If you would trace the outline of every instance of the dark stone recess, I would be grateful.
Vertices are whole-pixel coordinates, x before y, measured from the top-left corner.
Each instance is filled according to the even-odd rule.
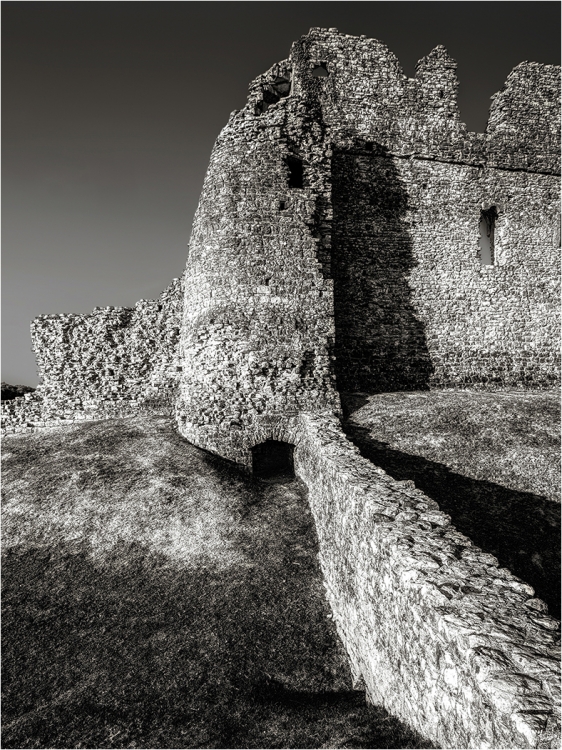
[[[280,441],[272,440],[268,440],[253,447],[252,452],[252,473],[257,478],[271,480],[286,480],[294,479],[295,475],[294,471],[293,458],[294,445]]]
[[[10,400],[16,398],[21,397],[27,393],[31,393],[35,391],[35,388],[29,386],[21,385],[12,385],[2,381],[1,386],[1,401]]]

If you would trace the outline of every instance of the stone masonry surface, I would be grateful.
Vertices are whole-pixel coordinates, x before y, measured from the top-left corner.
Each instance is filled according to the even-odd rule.
[[[251,83],[248,104],[232,114],[215,145],[195,219],[187,261],[177,421],[181,433],[191,441],[241,463],[250,464],[250,450],[262,428],[301,412],[338,407],[337,390],[391,391],[455,385],[545,387],[559,381],[558,273],[559,253],[559,67],[525,62],[515,68],[493,102],[486,134],[468,133],[457,108],[455,63],[440,46],[418,63],[415,79],[404,76],[395,57],[381,42],[314,28],[292,46],[291,56]],[[483,266],[480,227],[483,211],[494,210],[493,263]]]
[[[493,100],[486,133],[470,133],[461,121],[456,100],[456,64],[440,45],[419,62],[414,79],[405,77],[395,56],[379,41],[315,27],[292,46],[290,56],[251,83],[247,105],[232,115],[215,143],[193,226],[185,274],[155,302],[140,301],[135,308],[96,309],[91,315],[43,316],[31,325],[42,380],[36,392],[3,404],[5,432],[21,432],[69,420],[134,414],[143,408],[174,414],[180,433],[194,444],[250,468],[252,447],[271,438],[295,444],[295,471],[306,483],[316,522],[328,598],[358,683],[364,681],[370,701],[382,704],[434,742],[447,747],[559,747],[558,624],[532,589],[471,543],[412,482],[399,483],[362,457],[342,433],[339,391],[401,391],[449,386],[545,388],[559,382],[558,316],[560,68],[531,62],[518,64]]]
[[[5,433],[25,433],[40,427],[62,424],[84,419],[99,419],[131,415],[147,409],[169,415],[173,413],[173,406],[180,365],[177,359],[177,345],[183,300],[181,279],[176,279],[157,301],[140,300],[133,308],[97,308],[89,315],[67,314],[42,316],[33,321],[31,328],[32,340],[41,379],[38,389],[25,397],[2,402],[2,413]]]
[[[397,481],[359,455],[358,449],[343,437],[338,420],[332,415],[302,415],[281,438],[295,442],[295,469],[309,487],[309,500],[318,532],[321,564],[328,596],[340,636],[349,653],[352,669],[358,682],[364,682],[369,700],[384,707],[442,747],[463,748],[559,747],[560,708],[559,623],[545,612],[545,604],[534,596],[533,588],[499,566],[496,557],[483,552],[452,526],[448,517],[410,481]]]

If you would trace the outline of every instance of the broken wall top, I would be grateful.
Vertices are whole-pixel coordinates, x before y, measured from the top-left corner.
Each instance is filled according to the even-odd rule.
[[[249,108],[270,106],[286,95],[320,103],[322,112],[315,115],[320,128],[328,128],[333,144],[347,149],[362,141],[367,141],[396,155],[411,156],[500,168],[558,174],[560,169],[560,66],[523,61],[510,73],[503,88],[493,96],[486,133],[470,133],[461,119],[457,101],[456,63],[442,45],[438,46],[418,62],[414,79],[405,76],[397,58],[384,44],[376,40],[342,34],[333,29],[313,29],[293,45],[289,59],[277,64],[250,84]],[[315,76],[314,69],[324,68],[327,75]],[[274,112],[267,110],[268,121]]]

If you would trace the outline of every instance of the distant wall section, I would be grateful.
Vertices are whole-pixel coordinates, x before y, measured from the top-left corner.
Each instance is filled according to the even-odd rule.
[[[130,415],[144,409],[161,412],[169,415],[173,413],[180,367],[177,357],[180,323],[183,306],[183,282],[177,278],[156,301],[141,300],[132,308],[96,308],[91,314],[66,314],[41,316],[33,321],[31,327],[33,347],[37,359],[40,383],[34,394],[2,403],[3,429],[9,433],[30,431],[36,428],[84,419],[99,419]]]

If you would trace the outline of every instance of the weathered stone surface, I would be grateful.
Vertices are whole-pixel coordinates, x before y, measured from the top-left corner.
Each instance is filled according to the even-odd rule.
[[[559,67],[526,62],[516,67],[493,102],[486,134],[468,133],[457,111],[455,63],[440,45],[419,62],[414,79],[405,77],[394,55],[379,41],[316,28],[294,44],[289,57],[252,82],[246,107],[232,114],[214,147],[194,222],[184,280],[176,280],[157,303],[142,301],[133,309],[97,309],[90,315],[43,316],[32,323],[32,334],[42,380],[36,393],[3,404],[6,431],[26,431],[75,419],[96,419],[150,409],[174,413],[180,433],[193,443],[250,468],[253,447],[269,439],[295,444],[294,469],[307,485],[318,534],[327,595],[357,683],[366,685],[369,701],[381,704],[442,747],[559,747],[558,625],[530,587],[472,544],[412,481],[398,482],[364,459],[341,431],[339,390],[395,391],[453,385],[543,387],[559,381],[558,310],[559,208]],[[493,244],[480,235],[494,225]]]
[[[178,343],[183,296],[182,279],[176,279],[157,301],[140,300],[133,308],[96,308],[90,315],[68,314],[41,316],[32,322],[31,335],[41,381],[35,392],[2,404],[3,429],[9,433],[27,432],[38,427],[67,423],[81,419],[96,419],[131,415],[147,409],[172,415],[180,366],[178,360]]]
[[[526,605],[533,595],[507,570],[502,577],[507,589],[519,591],[519,599],[506,601],[496,585],[497,562],[490,555],[478,554],[471,541],[449,527],[411,523],[405,527],[399,518],[406,503],[389,476],[378,471],[357,454],[345,437],[336,433],[337,419],[330,415],[300,415],[283,437],[296,443],[295,469],[309,487],[309,498],[319,536],[321,563],[337,629],[348,652],[356,680],[365,682],[370,701],[381,704],[442,747],[559,747],[559,664],[556,647],[559,643],[559,623],[546,615],[538,622],[535,609]],[[375,524],[366,509],[373,504],[380,508]],[[446,562],[454,549],[455,566]],[[333,435],[331,444],[325,445],[325,434]]]

